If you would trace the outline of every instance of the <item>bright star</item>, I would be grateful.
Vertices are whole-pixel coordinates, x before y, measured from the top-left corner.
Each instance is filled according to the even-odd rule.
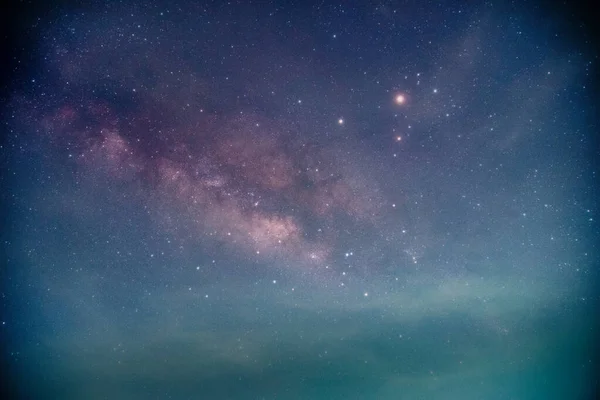
[[[405,95],[401,94],[398,94],[395,98],[395,100],[396,104],[401,105],[405,104],[406,100],[406,99]]]

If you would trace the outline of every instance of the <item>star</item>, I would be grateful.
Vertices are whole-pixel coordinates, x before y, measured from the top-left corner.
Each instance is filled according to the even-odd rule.
[[[398,105],[402,105],[406,103],[406,96],[403,94],[397,94],[395,98],[395,103]]]

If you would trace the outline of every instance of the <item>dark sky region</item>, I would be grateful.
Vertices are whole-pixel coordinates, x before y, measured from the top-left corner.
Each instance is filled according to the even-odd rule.
[[[598,288],[598,53],[591,8],[526,1],[414,1],[395,2],[223,1],[20,2],[4,12],[1,169],[2,228],[1,321],[0,329],[3,399],[488,399],[592,399],[597,394]]]

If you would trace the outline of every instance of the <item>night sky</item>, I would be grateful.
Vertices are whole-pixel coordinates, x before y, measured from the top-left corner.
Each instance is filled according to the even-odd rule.
[[[583,11],[565,7],[548,10],[538,2],[416,1],[396,2],[193,2],[111,2],[88,5],[29,3],[13,16],[4,73],[0,159],[2,192],[1,357],[4,398],[54,399],[592,399],[597,388],[598,294],[598,112],[596,86],[598,51]]]

